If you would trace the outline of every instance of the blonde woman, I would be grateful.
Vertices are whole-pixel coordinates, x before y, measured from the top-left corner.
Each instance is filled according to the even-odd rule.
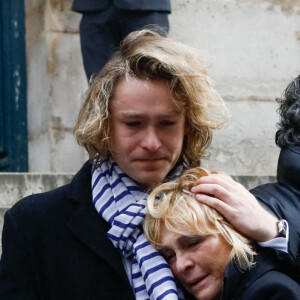
[[[279,267],[270,254],[264,255],[267,250],[263,252],[248,239],[232,227],[223,216],[214,209],[197,201],[194,194],[190,192],[192,186],[196,185],[200,177],[212,175],[207,170],[200,168],[195,168],[185,172],[177,181],[165,183],[155,188],[150,195],[147,203],[149,212],[144,221],[144,229],[145,235],[166,260],[170,267],[174,276],[181,284],[185,291],[199,300],[222,299],[300,299],[300,285],[279,271]]]

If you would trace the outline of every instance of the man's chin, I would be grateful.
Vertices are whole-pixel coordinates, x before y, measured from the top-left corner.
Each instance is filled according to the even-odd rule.
[[[158,173],[150,174],[146,174],[149,176],[142,176],[138,178],[137,179],[136,181],[138,185],[144,189],[150,189],[154,187],[163,181],[166,175],[167,174],[163,174],[156,172]]]

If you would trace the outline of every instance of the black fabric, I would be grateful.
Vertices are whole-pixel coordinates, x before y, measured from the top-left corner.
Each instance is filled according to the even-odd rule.
[[[260,202],[264,207],[275,214],[278,219],[285,219],[288,221],[290,229],[289,248],[291,250],[291,254],[290,258],[293,257],[293,262],[295,270],[290,273],[300,282],[300,245],[299,241],[300,227],[300,146],[287,146],[281,150],[278,163],[277,172],[277,178],[278,182],[274,183],[266,184],[257,187],[251,190],[251,192]]]
[[[134,299],[134,295],[125,272],[121,256],[106,236],[109,226],[98,214],[92,202],[91,185],[91,167],[87,162],[76,175],[70,184],[49,192],[30,196],[23,199],[16,203],[5,215],[2,239],[2,257],[0,263],[0,298],[5,300],[68,299],[76,300],[83,299]],[[280,270],[300,275],[299,264],[295,264],[299,259],[296,254],[299,248],[299,234],[290,226],[289,256],[279,251],[274,251],[274,256],[280,263]],[[273,204],[269,207],[272,211]]]
[[[243,300],[276,300],[296,300],[300,299],[300,285],[292,279],[279,271],[280,267],[276,261],[272,260],[271,256],[263,250],[256,258],[256,265],[246,272],[241,272],[237,267],[235,263],[231,262],[226,268],[224,276],[224,287],[222,296],[222,300],[236,299]]]
[[[169,26],[168,17],[167,13],[154,11],[124,11],[117,9],[113,6],[109,6],[106,10],[85,14],[83,16],[80,25],[81,48],[84,66],[86,73],[88,79],[92,74],[97,73],[103,68],[108,60],[118,48],[121,42],[130,32],[141,29],[150,24],[155,24],[168,30]]]
[[[300,194],[300,146],[293,145],[295,146],[287,146],[281,150],[278,162],[277,175],[277,179],[279,184],[286,186],[295,192],[299,198]]]
[[[100,10],[95,8],[88,11],[83,11],[83,16],[80,25],[80,31],[81,49],[83,60],[84,68],[88,79],[94,74],[98,73],[105,65],[114,52],[119,48],[121,42],[127,35],[133,31],[142,29],[148,26],[153,29],[162,28],[165,34],[168,32],[169,26],[168,16],[169,10],[161,9],[161,4],[167,2],[159,0],[160,5],[156,5],[150,1],[147,0],[148,5],[150,4],[151,9],[147,9],[147,5],[143,5],[143,1],[121,1],[109,2]],[[124,9],[127,3],[132,3],[132,8],[134,2],[140,9]],[[125,6],[120,8],[121,4]],[[116,4],[120,2],[120,6]]]
[[[125,10],[141,10],[160,11],[170,13],[171,7],[170,0],[74,0],[72,10],[79,12],[97,11],[106,9],[109,5],[113,3],[117,8]]]
[[[126,274],[121,257],[107,237],[108,225],[98,214],[93,205],[91,195],[91,166],[87,163],[76,175],[70,184],[49,192],[30,196],[21,200],[5,214],[2,243],[3,250],[0,265],[0,299],[10,300],[61,299],[96,299],[135,299]]]

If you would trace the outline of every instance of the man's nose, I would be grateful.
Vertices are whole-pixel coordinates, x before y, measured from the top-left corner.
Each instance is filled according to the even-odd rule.
[[[194,264],[194,261],[191,255],[191,253],[181,253],[176,255],[176,264],[177,272],[180,273],[184,273],[188,271],[193,268]]]
[[[145,131],[145,135],[142,138],[142,148],[149,150],[147,151],[156,152],[161,146],[161,141],[158,133],[156,128],[150,127]]]

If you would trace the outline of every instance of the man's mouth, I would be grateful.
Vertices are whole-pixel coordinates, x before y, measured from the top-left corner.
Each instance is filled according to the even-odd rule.
[[[135,159],[136,161],[145,162],[155,162],[160,161],[165,159],[165,157],[153,157],[155,158],[151,157],[147,157],[143,158],[139,158]]]

